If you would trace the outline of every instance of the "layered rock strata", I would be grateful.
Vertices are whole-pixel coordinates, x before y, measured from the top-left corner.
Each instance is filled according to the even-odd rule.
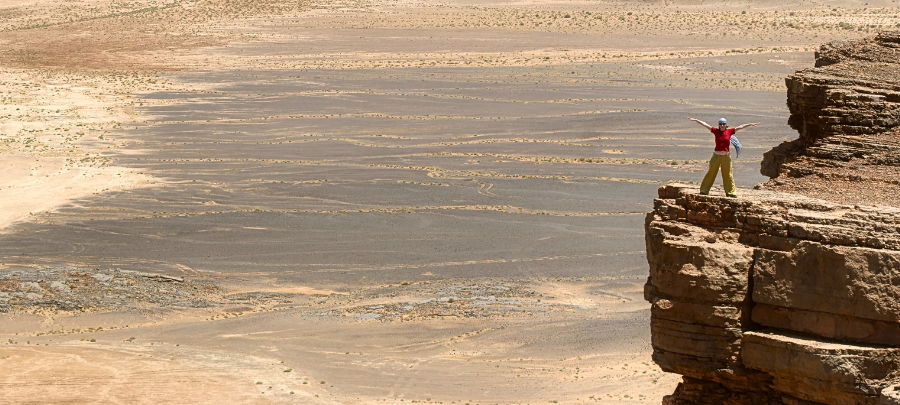
[[[895,130],[900,124],[900,31],[882,33],[873,38],[850,42],[837,42],[824,45],[816,54],[816,67],[799,71],[787,78],[787,104],[790,111],[789,125],[799,132],[799,138],[781,145],[766,153],[760,171],[773,179],[763,186],[767,189],[801,193],[843,203],[900,205],[900,195],[897,190],[900,179],[900,134]]]
[[[645,297],[651,304],[653,359],[666,371],[682,374],[685,380],[663,404],[900,405],[900,207],[900,103],[900,32],[887,32],[866,40],[824,45],[816,55],[816,67],[800,71],[786,79],[791,125],[800,135],[765,154],[761,173],[774,178],[754,190],[740,191],[741,198],[699,194],[697,187],[678,184],[663,186],[645,225],[650,276],[645,286]]]
[[[894,390],[900,382],[900,209],[889,207],[866,207],[843,205],[796,195],[764,191],[746,191],[739,199],[700,194],[695,186],[673,184],[661,187],[654,211],[647,216],[646,235],[650,276],[645,287],[645,298],[651,302],[653,358],[664,370],[686,376],[675,394],[666,398],[666,404],[900,404],[900,391]]]

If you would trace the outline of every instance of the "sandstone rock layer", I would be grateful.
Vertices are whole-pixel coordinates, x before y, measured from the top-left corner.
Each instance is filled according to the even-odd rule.
[[[740,191],[741,198],[728,198],[721,195],[700,195],[697,187],[674,184],[661,187],[645,226],[650,275],[645,286],[645,297],[651,304],[653,358],[664,370],[684,375],[684,381],[663,404],[900,405],[900,208],[900,138],[900,32],[884,32],[871,39],[825,44],[816,54],[816,67],[799,71],[786,79],[790,124],[800,136],[765,153],[761,171],[773,179],[751,191]]]
[[[897,130],[900,125],[900,31],[882,33],[873,38],[850,42],[837,42],[824,45],[816,54],[816,67],[802,70],[787,78],[787,104],[791,113],[789,124],[799,132],[799,138],[781,145],[766,153],[760,171],[773,179],[764,185],[766,189],[801,193],[842,203],[900,205],[900,195],[897,191],[900,180],[900,134]]]
[[[843,205],[796,195],[766,191],[745,191],[739,199],[700,194],[695,186],[673,184],[661,187],[654,211],[647,216],[646,235],[650,276],[645,287],[645,297],[651,304],[654,359],[664,370],[685,375],[685,381],[675,394],[666,398],[666,404],[897,404],[893,390],[900,378],[900,208]]]

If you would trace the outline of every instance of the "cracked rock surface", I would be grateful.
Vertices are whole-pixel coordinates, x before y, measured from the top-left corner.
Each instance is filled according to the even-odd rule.
[[[674,395],[667,397],[665,404],[896,404],[892,388],[900,379],[900,245],[897,237],[900,224],[900,208],[837,204],[793,194],[748,190],[737,199],[713,195],[703,196],[695,186],[673,184],[660,188],[655,210],[646,217],[646,237],[650,276],[645,287],[645,297],[652,305],[651,327],[655,361],[666,371],[682,374],[685,379]]]

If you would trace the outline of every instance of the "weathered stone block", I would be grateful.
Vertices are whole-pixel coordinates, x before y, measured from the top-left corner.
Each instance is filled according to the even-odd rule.
[[[740,328],[729,328],[715,327],[671,321],[657,318],[651,318],[651,328],[652,336],[651,341],[654,347],[667,351],[691,356],[700,357],[730,365],[738,364],[738,357],[740,348],[741,332]]]
[[[668,199],[654,199],[654,209],[653,213],[663,219],[682,219],[686,218],[686,210],[681,206],[677,204],[674,200]]]
[[[786,404],[781,397],[763,390],[764,386],[759,386],[754,389],[740,390],[716,382],[688,377],[684,377],[683,382],[678,385],[674,394],[664,397],[662,405],[742,405],[746,404],[761,405],[781,405]],[[818,405],[805,402],[790,405]]]
[[[678,322],[724,328],[741,328],[745,308],[741,306],[697,304],[681,302],[670,299],[655,297],[650,297],[651,307],[651,316],[655,319],[661,319]]]
[[[741,245],[721,242],[712,243],[700,241],[666,238],[667,233],[659,227],[652,226],[647,230],[648,246],[653,245],[652,254],[648,248],[648,259],[650,263],[650,281],[662,297],[674,298],[681,302],[708,304],[712,305],[729,303],[734,304],[742,303],[746,298],[750,267],[753,259],[753,249]]]
[[[682,194],[682,190],[686,185],[674,184],[670,184],[668,185],[664,185],[658,188],[658,197],[661,199],[673,199],[677,198]]]
[[[667,351],[658,347],[654,347],[652,358],[656,364],[660,366],[663,371],[675,373],[695,378],[713,381],[719,373],[727,373],[735,363],[731,361],[688,355]]]
[[[833,343],[802,337],[798,335],[787,335],[768,332],[745,332],[741,351],[743,364],[748,367],[766,372],[774,377],[773,384],[774,389],[800,399],[838,405],[878,404],[882,390],[889,385],[888,379],[900,372],[900,349]]]
[[[752,310],[752,320],[760,325],[811,334],[827,338],[844,340],[861,343],[889,345],[900,347],[900,323],[879,321],[818,311],[803,310],[773,306],[764,304],[755,304]]]
[[[713,197],[697,195],[690,195],[686,200],[685,208],[687,221],[692,223],[701,224],[723,226],[733,226],[735,222],[735,206],[717,199]]]
[[[829,246],[814,242],[802,241],[791,251],[785,252],[759,249],[755,258],[753,302],[788,308],[829,313],[888,322],[900,322],[900,252],[857,247]]]

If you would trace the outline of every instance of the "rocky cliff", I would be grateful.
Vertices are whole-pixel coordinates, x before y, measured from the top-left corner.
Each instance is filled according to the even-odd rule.
[[[895,130],[900,124],[900,31],[882,33],[872,39],[825,44],[816,54],[816,67],[799,71],[786,79],[788,104],[790,112],[789,125],[800,133],[798,139],[783,144],[766,153],[760,172],[774,179],[763,185],[766,189],[799,193],[845,203],[856,204],[888,203],[900,207],[900,194],[896,191],[900,180],[900,134]]]
[[[663,403],[669,405],[708,404],[845,404],[900,405],[900,207],[894,200],[879,199],[878,193],[885,190],[899,195],[900,134],[892,129],[900,124],[900,33],[884,33],[871,40],[823,46],[817,54],[817,67],[799,72],[787,79],[791,123],[801,137],[768,153],[763,164],[763,173],[776,178],[754,190],[742,190],[738,199],[699,194],[696,186],[674,184],[661,187],[645,226],[650,275],[645,286],[645,297],[651,304],[653,359],[666,371],[682,374],[685,380]]]

